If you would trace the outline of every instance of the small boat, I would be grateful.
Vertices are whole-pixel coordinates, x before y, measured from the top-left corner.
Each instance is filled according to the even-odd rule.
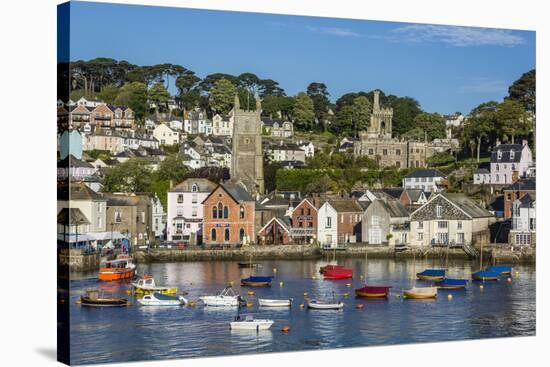
[[[335,269],[344,268],[344,266],[335,264],[329,264],[327,265],[321,266],[319,272],[320,274],[324,274],[326,271],[330,271]]]
[[[410,289],[403,292],[405,298],[408,299],[427,299],[436,298],[437,296],[437,288],[435,287],[414,287]]]
[[[336,280],[343,279],[349,279],[353,277],[353,270],[350,268],[346,268],[342,266],[335,266],[331,268],[324,270],[323,275],[324,279]]]
[[[137,301],[142,305],[147,306],[178,306],[187,304],[187,300],[182,296],[172,296],[159,293],[154,293],[152,294],[148,294],[144,296]]]
[[[497,281],[499,278],[501,274],[500,272],[484,270],[481,270],[474,273],[472,273],[472,279],[478,281]]]
[[[388,297],[389,293],[389,289],[393,287],[389,286],[370,286],[366,285],[363,287],[355,290],[356,297],[378,298]]]
[[[150,275],[143,275],[136,281],[132,283],[135,292],[139,294],[161,293],[167,295],[172,295],[177,293],[177,287],[157,286],[155,283],[154,277]]]
[[[340,301],[334,301],[334,300],[329,302],[327,301],[312,300],[308,301],[307,305],[309,309],[328,310],[339,310],[343,308],[344,307],[344,303]]]
[[[136,265],[133,263],[132,258],[126,255],[123,255],[114,260],[106,261],[100,264],[100,267],[97,279],[107,281],[134,278]]]
[[[242,279],[241,280],[241,285],[244,286],[271,286],[273,277],[271,276],[250,276],[250,277]]]
[[[417,278],[421,280],[432,281],[439,281],[444,279],[445,275],[445,269],[427,269],[422,272],[416,274]]]
[[[239,262],[238,265],[239,268],[260,268],[263,266],[259,263],[249,263]]]
[[[434,283],[434,287],[445,289],[465,289],[467,284],[468,284],[468,280],[464,279],[456,279],[446,278],[438,282]]]
[[[122,307],[130,305],[127,299],[123,298],[107,297],[104,293],[97,290],[87,290],[86,295],[82,295],[80,301],[80,305],[88,307]]]
[[[511,275],[512,271],[512,266],[504,265],[494,265],[487,268],[486,269],[487,271],[496,272],[502,275]]]
[[[266,330],[270,328],[274,322],[273,320],[265,319],[254,319],[252,315],[245,315],[245,317],[237,316],[235,317],[234,321],[230,322],[230,330],[255,330],[257,331],[262,330]]]
[[[259,305],[259,306],[264,307],[290,307],[292,303],[292,299],[258,299]]]
[[[215,307],[241,307],[246,305],[246,300],[239,295],[235,294],[235,293],[231,287],[225,287],[218,295],[212,296],[204,296],[200,298],[206,306]]]

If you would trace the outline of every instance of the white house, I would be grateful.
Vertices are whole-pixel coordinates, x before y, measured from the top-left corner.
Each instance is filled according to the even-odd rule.
[[[528,145],[526,139],[520,144],[501,144],[497,143],[495,150],[491,154],[491,184],[496,185],[506,185],[511,184],[517,180],[517,179],[525,176],[526,172],[533,163],[532,153]]]
[[[216,136],[232,136],[233,132],[233,122],[234,120],[233,115],[229,116],[223,116],[219,114],[215,114],[212,119],[212,134]]]
[[[441,190],[440,185],[445,178],[444,174],[436,170],[430,169],[421,169],[412,172],[407,175],[403,178],[402,183],[403,188],[408,189],[420,189],[426,192],[438,192]]]
[[[167,194],[167,202],[168,206],[167,215],[167,241],[180,241],[193,244],[201,244],[203,232],[204,207],[202,203],[205,199],[217,185],[207,179],[197,178],[191,178],[185,180],[179,184],[170,189]]]
[[[186,133],[195,135],[197,134],[208,135],[212,135],[212,121],[208,120],[206,112],[200,110],[188,111],[184,120],[183,128]]]
[[[164,210],[163,206],[159,198],[155,194],[155,196],[151,198],[152,218],[152,230],[156,238],[161,238],[164,236],[164,232],[166,228],[166,214]]]
[[[312,142],[299,141],[297,145],[301,149],[305,152],[305,157],[308,158],[313,158],[314,156],[315,148]]]
[[[514,201],[512,207],[512,216],[511,227],[509,235],[509,243],[516,245],[534,245],[536,242],[536,201],[530,194],[526,194],[522,197]]]
[[[409,243],[409,228],[410,223],[409,219],[410,215],[406,208],[397,200],[384,198],[374,200],[368,205],[363,214],[361,226],[362,226],[362,235],[363,241],[372,244],[379,244],[386,243],[390,246]]]
[[[338,239],[337,225],[338,221],[338,214],[335,208],[327,201],[318,209],[318,217],[317,236],[318,240],[323,247],[337,247]]]
[[[162,145],[170,146],[179,143],[179,136],[178,132],[171,129],[170,127],[163,123],[156,126],[153,132],[153,137]]]
[[[476,185],[480,185],[484,184],[489,185],[491,182],[491,176],[490,171],[484,168],[481,168],[476,171],[473,176],[473,183]]]

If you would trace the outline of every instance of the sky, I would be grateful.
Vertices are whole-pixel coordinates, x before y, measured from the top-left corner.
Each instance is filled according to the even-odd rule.
[[[491,100],[500,100],[507,95],[508,86],[525,72],[535,67],[535,32],[526,31],[404,23],[249,13],[131,5],[72,2],[70,10],[70,60],[86,60],[98,57],[108,57],[140,65],[163,63],[179,64],[193,71],[200,77],[219,72],[237,75],[244,72],[252,72],[264,79],[276,80],[289,96],[305,90],[310,82],[324,82],[334,103],[344,93],[380,89],[387,94],[412,97],[418,100],[425,111],[445,114],[458,111],[466,113],[479,104]]]

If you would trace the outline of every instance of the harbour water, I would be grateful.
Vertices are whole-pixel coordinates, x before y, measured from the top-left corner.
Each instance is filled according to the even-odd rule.
[[[195,307],[148,307],[139,305],[126,291],[131,289],[130,281],[100,282],[95,278],[95,273],[72,276],[70,286],[71,364],[83,364],[291,351],[428,342],[535,335],[535,266],[515,266],[512,281],[484,282],[470,282],[466,290],[452,291],[440,290],[437,300],[404,300],[395,296],[416,283],[412,278],[414,268],[418,272],[428,267],[441,267],[441,262],[436,260],[419,261],[403,260],[368,259],[367,282],[373,285],[392,285],[392,295],[386,300],[367,300],[354,298],[354,289],[364,284],[365,264],[363,259],[340,259],[339,264],[354,268],[354,279],[337,281],[322,280],[318,271],[323,262],[317,260],[297,261],[261,261],[262,267],[255,271],[255,275],[276,275],[271,288],[240,287],[239,280],[250,275],[250,269],[240,269],[235,261],[140,264],[137,269],[138,273],[148,273],[154,276],[157,284],[175,286],[190,293],[184,297],[195,302],[203,295],[216,293],[232,281],[235,292],[244,296],[253,307],[241,309],[240,313],[275,320],[270,331],[231,331],[228,324],[237,314],[236,310],[208,309],[199,302]],[[75,303],[85,289],[97,288],[130,298],[133,304],[129,307],[96,309],[83,307]],[[344,311],[327,311],[302,309],[298,306],[304,302],[304,291],[311,298],[341,298],[345,304]],[[478,262],[450,261],[447,273],[449,277],[471,279],[471,273],[480,269]],[[292,308],[279,310],[260,308],[256,298],[294,298]],[[281,333],[282,326],[290,326],[290,333]],[[432,284],[428,282],[415,281],[418,286]],[[364,304],[363,308],[357,310],[356,303]],[[256,293],[252,296],[246,294],[250,290]]]

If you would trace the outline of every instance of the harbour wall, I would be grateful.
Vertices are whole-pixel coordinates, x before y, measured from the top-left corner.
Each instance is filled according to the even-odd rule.
[[[62,271],[64,269],[76,272],[94,271],[99,269],[100,259],[100,253],[88,253],[83,250],[77,249],[59,249],[58,252],[58,263],[59,271]]]

